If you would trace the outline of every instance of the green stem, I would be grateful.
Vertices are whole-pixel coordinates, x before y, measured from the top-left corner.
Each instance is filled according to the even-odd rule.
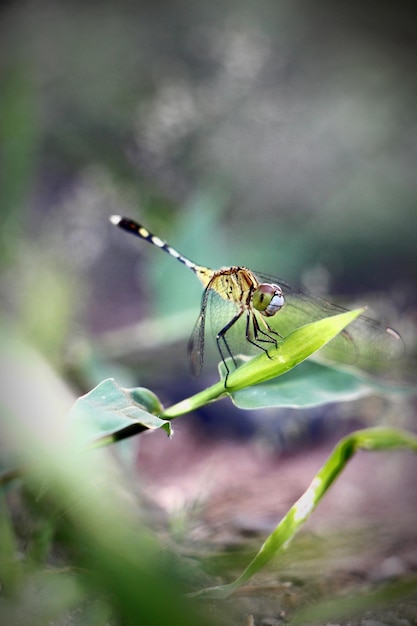
[[[159,417],[162,419],[174,419],[179,416],[197,409],[226,395],[226,392],[223,379],[210,387],[166,409]]]

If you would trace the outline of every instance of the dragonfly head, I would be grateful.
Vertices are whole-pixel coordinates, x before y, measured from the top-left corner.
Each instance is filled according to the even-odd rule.
[[[270,317],[274,315],[283,307],[285,302],[282,290],[280,286],[276,284],[266,283],[261,283],[253,293],[252,300],[253,307],[266,317]]]

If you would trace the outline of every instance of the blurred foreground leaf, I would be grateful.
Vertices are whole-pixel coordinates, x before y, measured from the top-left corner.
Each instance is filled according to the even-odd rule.
[[[57,375],[39,355],[9,333],[0,347],[0,368],[2,380],[0,435],[10,459],[24,468],[20,476],[25,488],[22,492],[30,501],[30,512],[25,510],[24,530],[28,535],[21,541],[14,540],[11,532],[19,532],[9,523],[0,523],[0,537],[6,545],[1,567],[2,583],[1,611],[4,623],[47,624],[58,615],[66,622],[88,606],[89,616],[85,623],[122,623],[126,625],[149,624],[157,626],[207,624],[209,620],[185,598],[176,563],[168,553],[160,549],[155,535],[141,520],[139,502],[114,460],[104,448],[82,452],[73,443],[65,417],[70,394]],[[110,397],[115,401],[123,423],[126,405],[135,406],[140,413],[133,412],[135,426],[141,418],[144,424],[158,404],[149,393],[136,390],[123,399],[123,393],[110,381],[106,381],[101,393],[105,401]],[[96,405],[107,429],[117,428],[111,417],[101,414],[100,403],[96,392],[88,395],[87,414],[92,420]],[[44,549],[28,552],[27,548],[40,528],[45,530],[39,540],[45,543]]]

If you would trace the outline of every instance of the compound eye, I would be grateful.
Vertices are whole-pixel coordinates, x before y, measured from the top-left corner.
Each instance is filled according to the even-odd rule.
[[[259,311],[264,315],[268,317],[275,315],[282,307],[285,302],[282,290],[279,285],[267,283],[261,283],[254,292],[252,302],[255,309]]]

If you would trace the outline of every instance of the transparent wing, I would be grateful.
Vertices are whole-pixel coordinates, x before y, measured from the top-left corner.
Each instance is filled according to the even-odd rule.
[[[405,349],[402,340],[398,333],[379,322],[365,316],[360,316],[343,332],[322,349],[321,353],[330,359],[345,363],[354,363],[362,365],[376,361],[382,361],[399,358],[404,355]],[[284,280],[262,274],[256,276],[263,282],[271,282],[279,284],[284,291],[285,305],[274,317],[268,319],[268,323],[284,337],[297,328],[311,322],[346,311],[344,308],[313,296],[289,284]]]
[[[197,376],[200,374],[203,365],[205,349],[205,336],[207,332],[215,345],[215,338],[235,316],[240,309],[234,302],[227,300],[220,296],[218,292],[213,289],[206,289],[203,295],[201,309],[188,344],[188,351],[190,359],[192,373]],[[224,357],[240,354],[251,355],[259,354],[259,349],[246,342],[246,312],[226,333],[221,343],[221,347]]]
[[[320,350],[320,356],[343,364],[354,364],[365,369],[382,369],[382,365],[393,359],[398,359],[405,354],[404,345],[399,334],[379,322],[365,316],[361,316],[344,331]],[[274,316],[267,318],[268,325],[283,338],[303,325],[346,311],[343,307],[327,302],[291,285],[284,280],[260,273],[255,273],[259,282],[277,283],[284,290],[285,306]],[[208,288],[204,291],[200,313],[189,342],[189,350],[192,372],[199,376],[203,365],[205,345],[205,334],[207,330],[207,319],[209,319],[210,333],[214,341],[216,336],[233,318],[239,310],[239,305],[226,299],[213,289]],[[235,356],[241,354],[250,356],[260,354],[260,348],[246,341],[246,332],[247,316],[255,314],[262,329],[263,320],[261,314],[248,311],[228,330],[224,337],[227,344],[227,352]],[[249,328],[253,328],[251,320]]]
[[[191,369],[193,376],[199,376],[203,367],[205,346],[206,316],[210,309],[210,301],[214,292],[210,289],[206,288],[203,293],[201,304],[200,313],[193,330],[188,343],[188,352],[190,359]]]
[[[205,313],[201,311],[189,340],[188,345],[188,352],[190,360],[191,371],[194,376],[199,376],[203,367],[204,357],[205,331]]]

